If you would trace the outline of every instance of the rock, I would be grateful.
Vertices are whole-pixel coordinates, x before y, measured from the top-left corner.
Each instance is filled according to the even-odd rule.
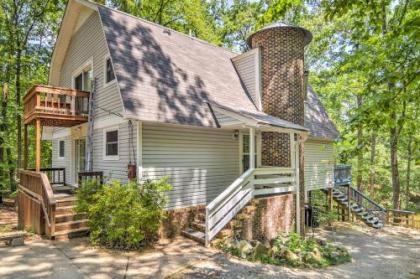
[[[315,247],[312,253],[313,253],[314,257],[314,259],[318,262],[320,262],[322,259],[322,255],[318,248]]]
[[[247,241],[245,240],[241,240],[238,245],[238,248],[240,252],[240,254],[242,258],[246,258],[248,254],[249,255],[252,252],[253,248],[251,244]]]
[[[10,246],[14,247],[16,246],[20,246],[24,245],[24,239],[23,237],[19,237],[17,238],[13,238],[10,242]]]
[[[323,239],[317,239],[317,243],[321,246],[325,247],[327,245],[327,241]]]
[[[254,248],[253,258],[260,258],[262,256],[266,256],[271,254],[269,252],[270,248],[271,247],[268,247],[259,242],[258,242]]]
[[[292,252],[293,251],[287,250],[286,251],[284,255],[286,259],[290,262],[296,262],[300,260],[299,256]]]

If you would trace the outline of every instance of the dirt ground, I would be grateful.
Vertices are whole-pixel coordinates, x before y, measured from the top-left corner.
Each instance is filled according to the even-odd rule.
[[[162,241],[153,248],[142,252],[123,252],[97,248],[90,246],[86,238],[80,238],[64,242],[51,241],[34,236],[27,237],[24,246],[12,247],[5,246],[0,242],[0,278],[56,278],[60,279],[95,278],[169,278],[173,279],[202,278],[325,278],[376,278],[380,279],[415,278],[420,278],[420,232],[396,227],[388,227],[380,231],[361,226],[342,223],[335,232],[321,230],[317,234],[342,244],[348,248],[353,258],[352,263],[321,269],[295,269],[250,262],[225,255],[217,250],[204,247],[191,240],[180,237],[170,241]],[[6,212],[0,207],[0,219],[9,224],[16,224],[16,216],[10,211]]]
[[[254,278],[285,278],[289,279],[306,278],[310,279],[321,278],[356,278],[360,279],[375,278],[379,279],[420,278],[420,232],[398,227],[388,227],[380,231],[363,226],[346,224],[340,224],[336,232],[321,231],[316,234],[332,239],[348,248],[353,258],[351,263],[320,269],[296,269],[250,262],[220,254],[208,261],[198,262],[170,277],[171,279],[204,278]]]

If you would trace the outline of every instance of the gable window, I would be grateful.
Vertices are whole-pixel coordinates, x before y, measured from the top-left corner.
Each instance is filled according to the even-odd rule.
[[[112,64],[111,59],[108,55],[105,60],[105,85],[109,84],[110,83],[115,80],[115,76]]]
[[[59,143],[59,158],[64,158],[65,156],[65,142],[64,140],[60,140]]]
[[[118,160],[119,158],[119,146],[118,148],[119,137],[118,128],[111,128],[104,131],[104,159],[109,160]]]
[[[78,71],[76,73],[73,78],[73,85],[74,89],[86,91],[91,91],[92,81],[93,77],[92,66],[90,62],[88,62],[88,64],[83,67]]]

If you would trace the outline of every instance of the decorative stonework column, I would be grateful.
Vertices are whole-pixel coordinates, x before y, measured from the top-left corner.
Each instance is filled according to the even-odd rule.
[[[264,112],[299,125],[304,125],[304,106],[305,90],[304,48],[311,41],[312,37],[311,33],[306,29],[299,27],[277,22],[263,28],[250,36],[248,40],[249,45],[253,48],[260,48],[261,54],[262,107]],[[262,165],[269,166],[291,167],[290,136],[285,134],[270,132],[264,132],[262,135],[262,146],[261,157]],[[299,147],[300,154],[299,159],[299,188],[304,190],[304,179],[303,142]],[[304,201],[301,199],[301,209],[304,205]]]

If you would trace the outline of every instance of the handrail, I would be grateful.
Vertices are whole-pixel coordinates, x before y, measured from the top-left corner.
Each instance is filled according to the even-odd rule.
[[[386,209],[374,201],[372,200],[364,194],[355,188],[354,188],[350,186],[348,187],[351,187],[352,191],[356,192],[359,196],[361,196],[372,204],[374,205],[383,211],[384,211],[388,210]]]
[[[89,97],[91,92],[79,90],[71,88],[60,87],[45,85],[36,84],[31,87],[26,94],[23,99],[24,102],[37,92],[42,92],[52,94],[57,94],[65,96],[72,96]]]
[[[269,187],[263,190],[265,195],[283,191],[284,192],[292,191],[296,189],[295,181],[295,171],[293,168],[271,167],[262,167],[254,169],[248,169],[211,202],[206,207],[206,240],[206,246],[228,222],[256,195],[258,195],[258,186],[267,186]],[[290,186],[291,182],[294,186]]]
[[[55,211],[56,201],[54,195],[53,190],[45,173],[32,171],[28,170],[19,170],[20,179],[20,183],[19,188],[23,191],[28,195],[37,200],[41,204],[45,217],[47,224],[50,229],[50,234],[53,235],[55,230]]]
[[[65,185],[66,183],[66,177],[65,168],[41,168],[40,171],[41,172],[46,174],[49,180],[50,184],[54,185],[55,184],[61,184]],[[35,169],[34,169],[28,169],[26,170],[35,171]]]
[[[217,234],[237,213],[241,209],[252,199],[252,190],[253,186],[249,183],[252,177],[254,169],[248,169],[219,195],[211,202],[206,207],[206,221],[205,244],[208,245],[209,243]]]

